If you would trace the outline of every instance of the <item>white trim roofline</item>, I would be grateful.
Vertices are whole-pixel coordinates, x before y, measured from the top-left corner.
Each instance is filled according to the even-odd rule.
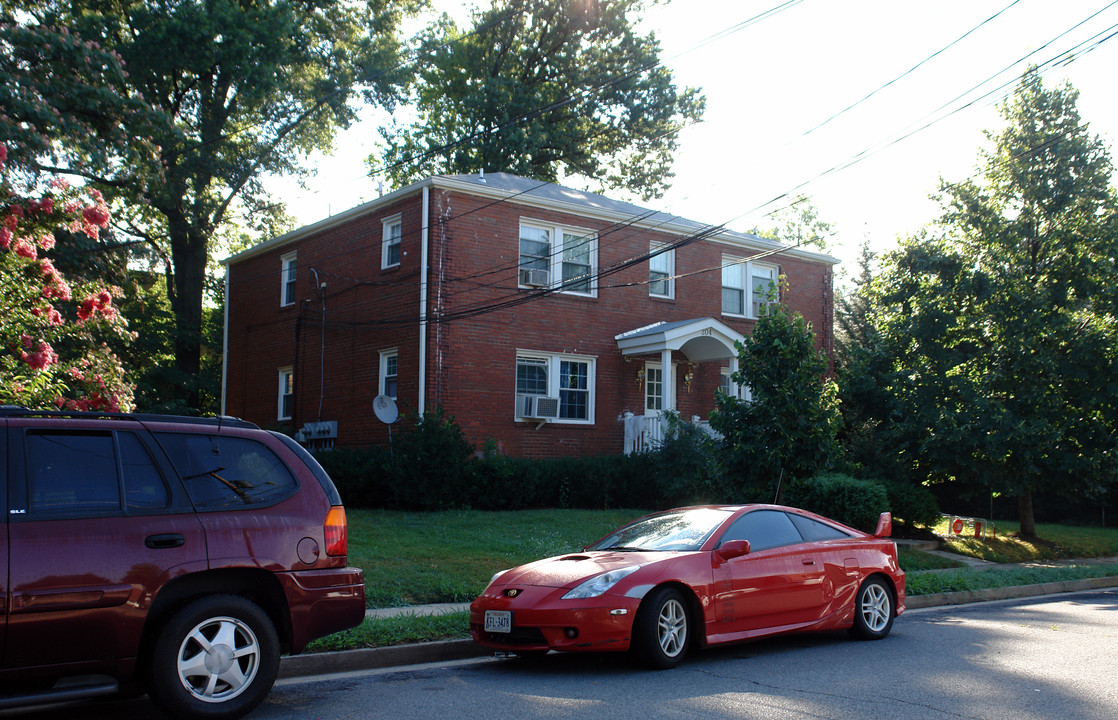
[[[736,343],[745,340],[743,335],[719,320],[708,317],[682,321],[669,322],[663,321],[622,333],[614,337],[623,356],[645,355],[670,351],[681,351],[693,362],[703,362],[736,357]]]
[[[613,223],[622,222],[634,227],[655,230],[684,237],[714,230],[714,226],[555,184],[504,173],[432,176],[328,218],[265,241],[222,260],[222,264],[231,265],[353,220],[426,188],[437,188],[463,192],[481,197],[581,216]],[[723,229],[712,233],[707,239],[753,251],[777,253],[812,262],[834,265],[841,261],[827,254],[787,245],[760,236]]]

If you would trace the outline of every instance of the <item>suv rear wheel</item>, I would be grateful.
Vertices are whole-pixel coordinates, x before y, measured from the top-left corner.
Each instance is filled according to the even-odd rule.
[[[178,718],[210,718],[217,720],[237,718],[251,711],[266,697],[276,677],[279,663],[279,641],[274,625],[266,613],[255,603],[237,595],[213,595],[195,600],[176,613],[160,632],[153,649],[148,686],[151,697],[165,712]]]

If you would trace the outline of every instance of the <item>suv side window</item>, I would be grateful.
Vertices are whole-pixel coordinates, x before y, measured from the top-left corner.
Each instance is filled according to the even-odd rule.
[[[169,433],[155,433],[156,437],[167,453],[178,472],[196,509],[201,510],[219,510],[254,505],[273,504],[293,495],[298,487],[297,480],[281,459],[265,444],[246,438],[218,435]]]
[[[149,510],[166,508],[169,502],[169,494],[163,478],[140,441],[130,432],[117,433],[117,444],[112,432],[81,432],[29,431],[25,437],[28,489],[28,511],[34,515],[96,516],[113,515],[121,513],[122,486],[129,510]]]
[[[35,514],[73,514],[90,515],[119,513],[121,509],[121,495],[116,463],[116,457],[111,433],[66,433],[33,431],[27,434],[25,440],[28,486],[28,511]]]

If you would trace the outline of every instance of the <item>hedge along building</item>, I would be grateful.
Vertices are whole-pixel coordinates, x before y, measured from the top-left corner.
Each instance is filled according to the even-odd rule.
[[[530,457],[615,454],[645,447],[659,436],[663,411],[676,410],[683,419],[704,424],[719,391],[745,393],[729,381],[736,364],[735,344],[751,331],[762,308],[776,297],[810,321],[819,348],[832,353],[834,258],[548,183],[500,173],[431,177],[341,214],[265,242],[227,259],[222,411],[268,426],[288,426],[313,447],[389,443],[391,429],[374,414],[374,399],[392,398],[402,414],[441,407],[477,446],[491,438],[503,454]]]

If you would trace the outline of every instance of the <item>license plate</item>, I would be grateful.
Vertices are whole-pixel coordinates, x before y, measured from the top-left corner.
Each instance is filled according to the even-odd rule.
[[[484,631],[494,633],[510,633],[512,628],[512,611],[507,611],[487,610],[485,614]]]

